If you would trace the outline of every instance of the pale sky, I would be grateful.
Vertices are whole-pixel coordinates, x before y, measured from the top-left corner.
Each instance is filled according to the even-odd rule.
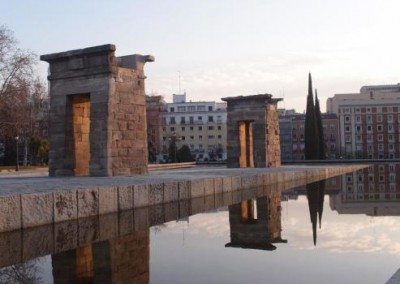
[[[305,109],[308,71],[312,73],[315,87],[318,91],[323,109],[327,98],[336,93],[358,92],[362,85],[400,83],[400,41],[399,37],[400,19],[400,1],[396,0],[319,0],[291,1],[285,0],[257,1],[253,0],[231,1],[224,0],[176,1],[160,0],[128,1],[54,1],[46,0],[38,1],[0,0],[0,24],[4,24],[14,31],[22,47],[29,49],[39,55],[109,43],[117,44],[117,56],[137,53],[154,55],[156,60],[146,66],[147,83],[147,93],[153,92],[164,95],[167,101],[172,100],[172,93],[178,93],[178,70],[181,74],[181,90],[186,90],[188,99],[197,100],[217,100],[225,96],[250,95],[260,93],[269,93],[285,99],[279,107],[294,108],[301,112]],[[45,80],[47,63],[39,63],[39,72]]]

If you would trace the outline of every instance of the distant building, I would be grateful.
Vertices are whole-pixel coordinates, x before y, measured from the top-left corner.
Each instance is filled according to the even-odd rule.
[[[287,162],[305,159],[304,148],[305,148],[304,139],[305,132],[304,128],[305,122],[305,114],[293,113],[287,114],[287,112],[281,111],[285,115],[281,115],[279,119],[280,129],[280,134],[282,161]],[[324,132],[324,136],[326,151],[326,159],[335,159],[339,158],[339,154],[340,148],[339,144],[340,139],[339,134],[339,122],[338,117],[334,114],[323,114],[322,115],[322,121]]]
[[[347,158],[389,159],[400,158],[400,139],[399,135],[400,111],[400,84],[395,85],[362,86],[360,93],[336,94],[327,100],[327,112],[338,115],[339,119],[341,153]]]
[[[164,100],[162,96],[146,96],[146,109],[147,129],[147,133],[149,156],[149,162],[157,162],[159,156],[161,152],[161,145],[163,121],[163,114],[165,111],[165,104]]]
[[[292,135],[293,127],[293,116],[280,116],[279,119],[280,138],[281,150],[281,157],[282,161],[292,161],[293,159],[293,144]]]
[[[182,94],[173,94],[173,103],[166,103],[166,110],[163,114],[163,118],[162,136],[160,142],[162,150],[162,158],[164,161],[168,160],[168,146],[172,137],[176,137],[178,149],[185,144],[188,145],[192,153],[196,158],[199,161],[226,160],[226,120],[227,116],[226,109],[226,103],[211,101],[198,102],[186,101],[186,93]]]

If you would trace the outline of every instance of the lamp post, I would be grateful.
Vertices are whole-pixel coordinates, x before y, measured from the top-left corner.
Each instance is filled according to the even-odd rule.
[[[19,136],[17,136],[15,137],[16,145],[16,166],[15,171],[19,171],[19,150],[18,148]]]

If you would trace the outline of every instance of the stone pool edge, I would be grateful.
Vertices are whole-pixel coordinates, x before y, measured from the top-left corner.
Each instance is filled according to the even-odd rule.
[[[149,206],[213,195],[228,192],[243,190],[263,185],[273,186],[275,184],[293,182],[293,186],[299,186],[308,183],[356,171],[367,167],[367,165],[333,165],[320,168],[301,168],[289,171],[273,172],[266,170],[261,173],[246,173],[236,176],[217,176],[209,178],[199,178],[175,181],[168,180],[141,184],[136,184],[132,180],[132,185],[97,187],[83,189],[61,190],[46,192],[13,195],[0,197],[0,232],[4,232],[61,222],[139,208]]]

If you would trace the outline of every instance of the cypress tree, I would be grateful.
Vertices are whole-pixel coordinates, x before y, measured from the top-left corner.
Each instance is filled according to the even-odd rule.
[[[311,73],[309,73],[308,90],[307,102],[305,122],[305,160],[315,160],[319,158],[319,138],[317,126],[316,121],[314,101],[313,97],[313,93]]]
[[[322,117],[320,109],[319,99],[318,98],[317,91],[315,88],[315,113],[317,129],[318,130],[319,142],[318,148],[319,156],[318,158],[321,160],[325,160],[326,158],[326,152],[324,139],[323,126],[322,121]]]

